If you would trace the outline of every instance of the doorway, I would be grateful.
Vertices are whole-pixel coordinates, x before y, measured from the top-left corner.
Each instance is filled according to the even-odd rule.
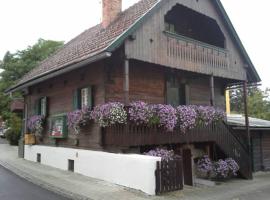
[[[184,184],[186,185],[193,186],[193,182],[192,167],[192,154],[190,149],[183,149],[183,155],[182,153],[183,159],[183,168],[184,180]]]

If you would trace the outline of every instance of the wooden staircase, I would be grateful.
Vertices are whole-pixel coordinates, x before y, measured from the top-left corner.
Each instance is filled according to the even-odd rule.
[[[252,179],[252,175],[251,158],[249,154],[248,145],[242,141],[240,139],[228,125],[224,123],[220,123],[215,129],[215,133],[211,136],[215,139],[215,142],[227,157],[233,158],[239,165],[240,167],[240,171],[239,171],[243,178],[250,179]]]

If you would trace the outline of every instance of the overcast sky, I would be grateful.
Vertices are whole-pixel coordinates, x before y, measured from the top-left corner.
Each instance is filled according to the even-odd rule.
[[[14,52],[25,48],[29,45],[33,45],[39,38],[64,41],[68,41],[80,33],[101,21],[101,0],[0,0],[0,59],[2,59],[7,50]],[[270,41],[268,37],[270,36],[270,0],[221,0],[234,25],[243,43],[263,81],[263,87],[270,87],[270,49]],[[123,7],[124,9],[140,0],[123,0]]]

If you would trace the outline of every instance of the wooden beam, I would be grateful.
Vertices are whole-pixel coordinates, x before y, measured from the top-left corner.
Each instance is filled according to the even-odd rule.
[[[210,80],[210,88],[211,90],[210,103],[211,106],[215,106],[215,99],[214,84],[214,77],[215,76],[211,75]]]
[[[124,101],[125,105],[128,105],[129,103],[129,60],[127,59],[125,59],[124,70]]]
[[[247,81],[244,81],[243,85],[244,101],[244,106],[245,118],[245,122],[247,137],[248,143],[249,159],[249,169],[250,171],[249,170],[250,177],[248,178],[252,179],[253,178],[252,173],[252,157],[251,142],[250,129],[248,113],[248,109],[247,102],[248,104],[247,93]]]

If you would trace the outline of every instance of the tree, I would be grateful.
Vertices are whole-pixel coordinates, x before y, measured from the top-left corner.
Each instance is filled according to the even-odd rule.
[[[30,46],[24,50],[18,51],[13,54],[8,51],[5,55],[2,61],[0,61],[0,67],[3,71],[0,74],[1,79],[0,80],[0,114],[4,119],[8,119],[10,117],[9,104],[11,99],[8,95],[4,94],[4,91],[16,83],[20,79],[28,72],[35,67],[38,63],[42,61],[54,53],[58,49],[63,45],[63,42],[39,39],[37,43],[32,46]],[[20,93],[15,93],[15,96],[20,96]]]
[[[22,122],[20,118],[15,114],[10,112],[10,107],[11,97],[4,92],[13,85],[27,73],[36,66],[42,61],[54,53],[58,49],[63,46],[63,42],[39,39],[37,43],[32,46],[30,46],[24,50],[18,51],[13,54],[9,52],[6,53],[2,61],[0,59],[0,68],[2,71],[0,74],[0,115],[3,119],[7,121],[8,126],[10,127],[7,133],[7,137],[11,144],[17,144],[20,135],[20,131]],[[13,96],[20,97],[20,93],[14,93]]]
[[[264,91],[257,87],[253,87],[248,89],[248,105],[247,103],[248,111],[250,116],[263,119],[270,120],[270,89],[265,89]],[[241,89],[230,90],[231,104],[231,108],[233,112],[240,113],[244,113],[244,107],[243,98],[244,100],[243,94],[243,90]]]

